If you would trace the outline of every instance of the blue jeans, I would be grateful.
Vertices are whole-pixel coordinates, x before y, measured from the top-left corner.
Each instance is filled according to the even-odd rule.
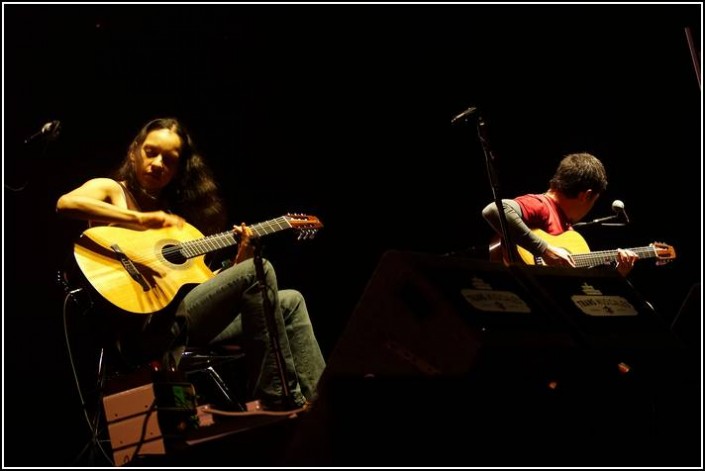
[[[186,338],[181,340],[187,345],[204,346],[236,339],[243,341],[248,369],[248,390],[250,395],[272,406],[282,405],[283,389],[275,353],[272,347],[263,302],[263,297],[255,274],[254,261],[250,259],[222,271],[212,279],[195,287],[183,298],[176,311],[176,325],[185,328]],[[294,402],[298,406],[315,397],[317,384],[326,365],[314,333],[303,296],[296,290],[278,290],[274,267],[267,261],[263,261],[267,298],[273,310],[278,342],[281,350],[287,385]],[[179,345],[172,345],[172,350]]]

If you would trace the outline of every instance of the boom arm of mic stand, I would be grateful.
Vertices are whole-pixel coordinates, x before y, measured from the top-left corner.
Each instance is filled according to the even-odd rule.
[[[500,193],[500,187],[496,169],[494,166],[496,159],[489,144],[489,140],[487,135],[486,126],[482,116],[478,116],[477,123],[478,135],[483,148],[488,176],[492,190],[494,201],[497,208],[502,235],[507,251],[507,256],[510,263],[516,263],[516,254],[512,247],[511,240],[508,229],[508,224]]]
[[[605,217],[600,218],[587,222],[578,222],[571,227],[584,227],[591,226],[597,224],[604,226],[608,225],[621,226],[626,225],[623,223],[611,223],[607,224],[608,221],[612,221],[620,217],[618,215],[613,215]]]

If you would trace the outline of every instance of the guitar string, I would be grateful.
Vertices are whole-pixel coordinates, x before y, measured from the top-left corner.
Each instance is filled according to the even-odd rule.
[[[605,251],[600,251],[578,254],[573,254],[571,255],[576,264],[579,263],[593,262],[596,264],[602,264],[610,262],[617,258],[618,250],[603,250]],[[641,257],[645,258],[649,258],[657,256],[654,247],[640,247],[638,248],[632,248],[626,249],[632,251]]]
[[[190,241],[180,242],[164,249],[162,252],[167,260],[170,255],[180,254],[185,247],[187,249],[205,246],[211,241],[229,238],[233,239],[226,245],[214,249],[223,248],[238,244],[234,239],[234,233],[231,231],[225,231],[220,233],[196,239]],[[129,257],[132,262],[138,264],[149,267],[162,265],[162,261],[151,255],[138,255]],[[253,232],[259,232],[261,228],[265,228],[264,235],[267,235],[266,228],[275,227],[274,221],[278,220],[286,222],[286,218],[280,217],[275,220],[267,221],[251,226]],[[186,257],[187,259],[192,257]]]

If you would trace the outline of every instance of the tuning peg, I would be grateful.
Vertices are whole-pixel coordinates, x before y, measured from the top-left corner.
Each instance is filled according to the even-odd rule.
[[[297,240],[304,240],[313,238],[316,234],[317,233],[317,229],[313,228],[315,229],[303,229],[299,230],[297,237]]]

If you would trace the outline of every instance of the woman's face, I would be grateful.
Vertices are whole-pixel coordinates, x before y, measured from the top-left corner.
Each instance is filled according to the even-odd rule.
[[[137,155],[132,154],[131,158],[135,167],[135,175],[141,187],[146,191],[157,192],[169,184],[177,173],[182,146],[181,138],[174,132],[168,129],[159,129],[150,132],[138,150]]]

